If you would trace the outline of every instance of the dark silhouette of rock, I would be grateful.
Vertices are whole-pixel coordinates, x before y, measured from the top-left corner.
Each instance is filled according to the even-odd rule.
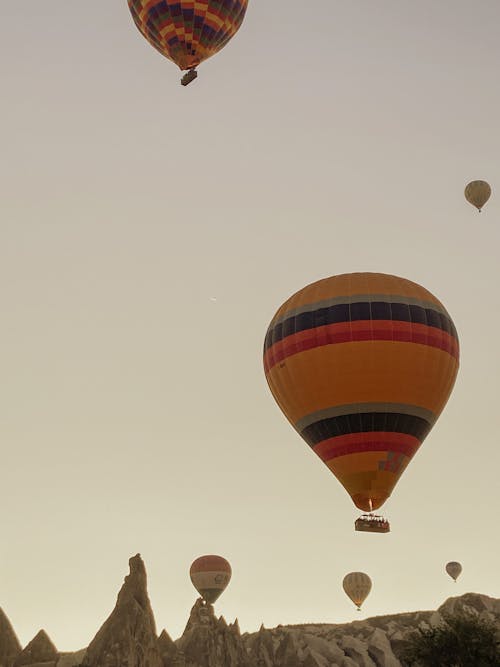
[[[480,614],[488,613],[498,616],[500,615],[500,601],[485,595],[480,595],[472,593],[468,593],[461,596],[447,599],[443,605],[438,609],[438,614],[447,613],[455,613],[462,610],[474,611]]]
[[[251,655],[255,656],[256,664],[257,667],[272,667],[275,662],[275,649],[272,634],[262,625],[257,633],[249,636],[247,644],[249,645]]]
[[[201,625],[203,626],[210,623],[210,619],[215,619],[215,614],[213,606],[204,602],[202,598],[198,598],[192,608],[184,631],[183,636],[187,634],[191,629]]]
[[[14,662],[21,652],[22,648],[9,620],[1,608],[0,610],[0,667],[13,667]]]
[[[447,600],[438,611],[423,611],[369,618],[365,620],[342,624],[307,624],[295,626],[280,626],[269,630],[261,626],[259,632],[243,636],[251,666],[254,667],[401,667],[400,656],[409,634],[420,626],[434,626],[443,622],[442,611],[454,612],[465,607],[475,610],[477,614],[486,615],[500,626],[500,601],[489,597],[476,594],[467,594],[460,597]]]
[[[115,608],[103,625],[88,648],[83,661],[84,667],[164,667],[159,651],[154,618],[147,591],[147,577],[144,564],[139,554],[129,559],[130,573],[126,578],[118,596]]]
[[[437,611],[421,611],[375,617],[343,624],[305,624],[267,629],[262,625],[258,632],[241,634],[238,620],[228,624],[223,616],[216,617],[213,606],[199,599],[193,604],[184,632],[178,640],[173,641],[165,629],[157,638],[154,619],[147,592],[147,579],[143,560],[137,555],[129,560],[130,571],[119,593],[115,608],[87,649],[72,653],[59,653],[42,629],[23,651],[8,620],[0,609],[0,667],[402,667],[400,659],[410,633],[419,627],[435,627],[443,623],[444,615],[465,609],[495,622],[500,629],[500,601],[487,596],[470,593],[446,600]]]
[[[56,667],[59,656],[58,651],[44,630],[42,628],[24,649],[14,662],[14,667],[23,667],[27,666],[34,667]]]
[[[212,605],[206,603],[200,598],[195,603],[191,611],[189,619],[182,637],[175,643],[182,653],[186,667],[255,667],[254,663],[249,660],[245,644],[239,632],[239,627],[236,623],[229,627],[222,615],[217,619]]]
[[[238,636],[241,636],[241,630],[240,632],[239,622],[237,617],[233,623],[229,625],[230,630]]]
[[[59,659],[57,663],[57,667],[79,667],[83,662],[84,657],[87,649],[82,649],[75,652],[63,652],[59,654]]]
[[[176,661],[179,662],[180,655],[179,654],[179,650],[174,642],[165,630],[163,630],[158,639],[158,650],[164,667],[174,667]]]

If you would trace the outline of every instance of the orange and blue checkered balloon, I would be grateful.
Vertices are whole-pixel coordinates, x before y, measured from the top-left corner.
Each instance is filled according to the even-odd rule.
[[[128,5],[136,25],[145,38],[163,55],[178,65],[181,70],[188,70],[196,67],[202,62],[222,49],[238,30],[245,16],[248,0],[128,0]]]

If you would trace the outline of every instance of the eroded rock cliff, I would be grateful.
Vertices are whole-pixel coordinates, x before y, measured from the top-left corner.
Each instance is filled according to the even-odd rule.
[[[18,656],[14,663],[14,667],[25,667],[29,665],[31,667],[56,667],[59,657],[58,651],[44,630],[42,629],[37,634]]]
[[[18,657],[22,650],[21,645],[15,633],[9,620],[1,608],[0,610],[0,667],[12,667],[16,658]]]
[[[144,564],[139,554],[129,559],[130,573],[126,578],[118,596],[115,608],[98,632],[88,648],[82,663],[84,667],[163,667],[159,650],[154,617],[147,591],[147,577]]]
[[[60,654],[43,630],[22,650],[10,622],[0,609],[0,667],[402,667],[399,657],[407,635],[419,626],[435,626],[442,622],[444,613],[453,613],[463,608],[500,625],[500,601],[484,595],[470,593],[449,599],[437,610],[376,617],[345,624],[308,624],[267,629],[262,626],[258,632],[241,634],[238,621],[229,625],[223,617],[216,618],[213,607],[199,599],[194,604],[182,636],[174,641],[164,629],[158,638],[147,590],[146,571],[142,559],[137,555],[129,560],[130,570],[118,595],[116,606],[86,650]]]

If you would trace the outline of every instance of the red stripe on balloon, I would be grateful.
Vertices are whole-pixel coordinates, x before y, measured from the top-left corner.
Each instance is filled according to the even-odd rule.
[[[202,556],[193,562],[190,569],[191,573],[208,572],[219,571],[231,573],[231,568],[229,563],[221,557],[217,556]]]
[[[264,355],[264,365],[266,374],[274,366],[288,357],[301,352],[326,345],[349,342],[368,341],[385,341],[410,342],[426,345],[444,350],[458,360],[458,342],[454,337],[442,330],[418,323],[388,320],[363,320],[359,321],[335,323],[305,330],[288,336],[271,346]]]
[[[339,436],[325,440],[317,444],[313,449],[318,456],[325,462],[341,456],[358,453],[372,451],[394,451],[405,455],[411,458],[414,455],[421,443],[418,439],[413,436],[401,433],[387,432],[366,432],[362,433],[356,433]]]

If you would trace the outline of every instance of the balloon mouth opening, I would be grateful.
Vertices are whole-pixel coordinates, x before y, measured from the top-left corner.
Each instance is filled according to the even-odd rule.
[[[373,514],[364,514],[355,520],[355,530],[362,532],[387,533],[390,532],[390,525],[388,520],[381,516]]]
[[[379,509],[385,502],[388,499],[389,495],[377,497],[372,497],[362,494],[356,494],[351,497],[356,507],[366,513],[370,513],[374,511]]]

